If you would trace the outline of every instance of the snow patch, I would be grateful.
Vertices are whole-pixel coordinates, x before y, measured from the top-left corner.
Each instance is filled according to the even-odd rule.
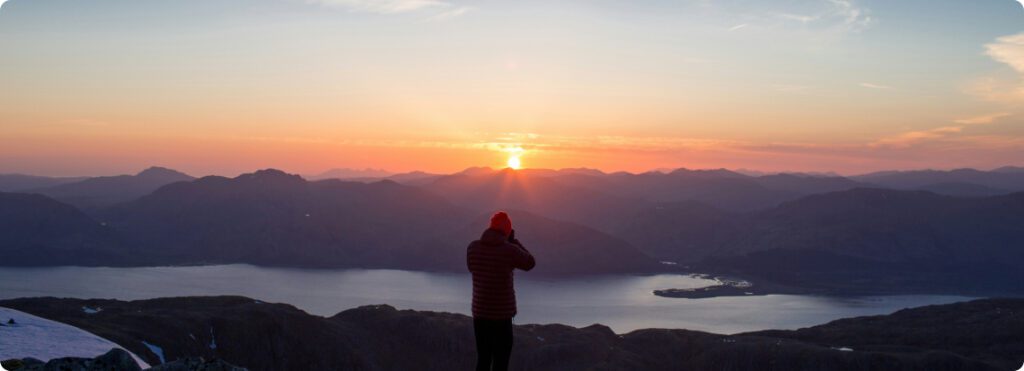
[[[70,325],[49,320],[9,308],[0,307],[0,318],[7,319],[14,319],[17,324],[0,326],[0,359],[19,359],[29,357],[45,361],[57,358],[68,357],[74,357],[93,358],[106,353],[113,348],[124,348],[108,340]],[[129,352],[134,360],[143,368],[149,368],[149,365],[136,355]]]
[[[145,346],[153,353],[158,357],[160,364],[162,364],[166,363],[163,351],[161,347],[151,344],[145,341],[142,341],[143,345]]]
[[[210,326],[211,343],[210,341],[209,347],[211,350],[215,350],[217,347],[216,340],[214,334],[213,328],[211,327]]]
[[[850,352],[855,351],[851,348],[847,347],[835,347],[831,348],[831,349],[844,352]]]
[[[95,314],[103,310],[101,309],[103,308],[99,307],[93,308],[85,306],[82,306],[82,311],[87,314]]]

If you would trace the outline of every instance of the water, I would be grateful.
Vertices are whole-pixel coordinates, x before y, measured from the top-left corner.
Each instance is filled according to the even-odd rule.
[[[395,270],[318,270],[267,268],[244,265],[223,265],[196,267],[101,268],[67,267],[45,268],[0,268],[0,299],[41,296],[88,298],[108,298],[130,300],[174,296],[213,295],[241,295],[269,302],[289,303],[312,314],[329,316],[343,310],[363,305],[388,304],[403,309],[442,311],[468,314],[471,296],[471,282],[468,274],[418,272]],[[568,279],[541,279],[526,273],[516,277],[519,308],[515,323],[560,323],[580,327],[596,323],[607,325],[619,334],[642,328],[681,328],[726,334],[767,329],[792,329],[820,324],[839,318],[890,313],[903,308],[963,301],[971,298],[954,296],[914,295],[844,298],[791,295],[777,295],[699,299],[664,298],[651,294],[654,289],[700,287],[714,284],[711,280],[683,275],[659,275],[647,276],[615,275]]]

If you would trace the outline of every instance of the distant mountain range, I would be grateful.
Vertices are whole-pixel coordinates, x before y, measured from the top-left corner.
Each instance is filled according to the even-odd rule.
[[[195,179],[187,174],[160,167],[153,167],[132,175],[107,176],[91,178],[39,187],[22,189],[23,192],[43,194],[55,199],[83,209],[96,209],[135,199],[148,194],[165,185],[177,182],[190,181]]]
[[[238,263],[319,268],[352,267],[463,271],[465,246],[480,235],[489,214],[498,209],[510,211],[522,241],[537,255],[539,274],[579,274],[668,271],[676,268],[656,262],[671,261],[686,269],[753,277],[790,286],[832,292],[1023,292],[1024,236],[1024,193],[965,196],[942,195],[932,190],[907,190],[957,182],[1018,191],[1014,178],[1024,174],[1008,168],[987,172],[972,170],[878,173],[856,178],[779,174],[753,177],[726,170],[680,170],[639,174],[607,173],[585,169],[512,171],[477,168],[454,174],[423,176],[407,181],[311,181],[276,170],[265,170],[232,178],[213,176],[196,179],[168,169],[153,168],[133,176],[101,177],[41,189],[36,194],[0,193],[0,252],[2,265],[133,265]]]
[[[678,329],[645,329],[619,335],[599,324],[578,328],[561,325],[515,325],[511,369],[520,370],[879,370],[1014,370],[1024,362],[1024,299],[987,299],[961,303],[906,309],[887,315],[844,319],[799,330],[774,330],[725,335]],[[475,359],[471,318],[459,314],[398,310],[385,304],[346,310],[330,317],[312,316],[288,304],[274,304],[243,297],[182,297],[134,301],[33,298],[0,301],[0,305],[80,328],[117,343],[154,365],[188,357],[223,360],[253,370],[471,370]],[[99,308],[90,313],[82,308]]]

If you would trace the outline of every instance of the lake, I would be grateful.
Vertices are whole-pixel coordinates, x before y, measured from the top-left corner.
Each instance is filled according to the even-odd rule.
[[[469,314],[472,282],[468,274],[423,272],[395,270],[315,270],[259,267],[247,265],[220,265],[216,266],[121,268],[58,267],[36,268],[0,268],[0,299],[42,296],[86,298],[107,298],[127,300],[175,296],[211,295],[241,295],[269,302],[288,303],[315,315],[329,316],[346,309],[364,305],[387,304],[403,309],[442,311]],[[609,326],[619,334],[642,328],[681,328],[727,334],[767,329],[793,329],[820,324],[839,318],[889,313],[904,308],[969,300],[973,298],[957,296],[907,295],[848,298],[790,295],[776,295],[698,299],[665,298],[653,295],[652,290],[671,288],[694,288],[716,284],[713,280],[685,275],[610,275],[566,279],[540,278],[517,272],[518,314],[515,323],[560,323],[580,327],[598,323]]]

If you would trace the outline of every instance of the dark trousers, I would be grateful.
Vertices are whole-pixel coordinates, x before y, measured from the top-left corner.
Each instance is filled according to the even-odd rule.
[[[474,318],[473,323],[478,357],[476,371],[503,371],[507,370],[513,342],[512,320],[498,320],[478,319]]]

